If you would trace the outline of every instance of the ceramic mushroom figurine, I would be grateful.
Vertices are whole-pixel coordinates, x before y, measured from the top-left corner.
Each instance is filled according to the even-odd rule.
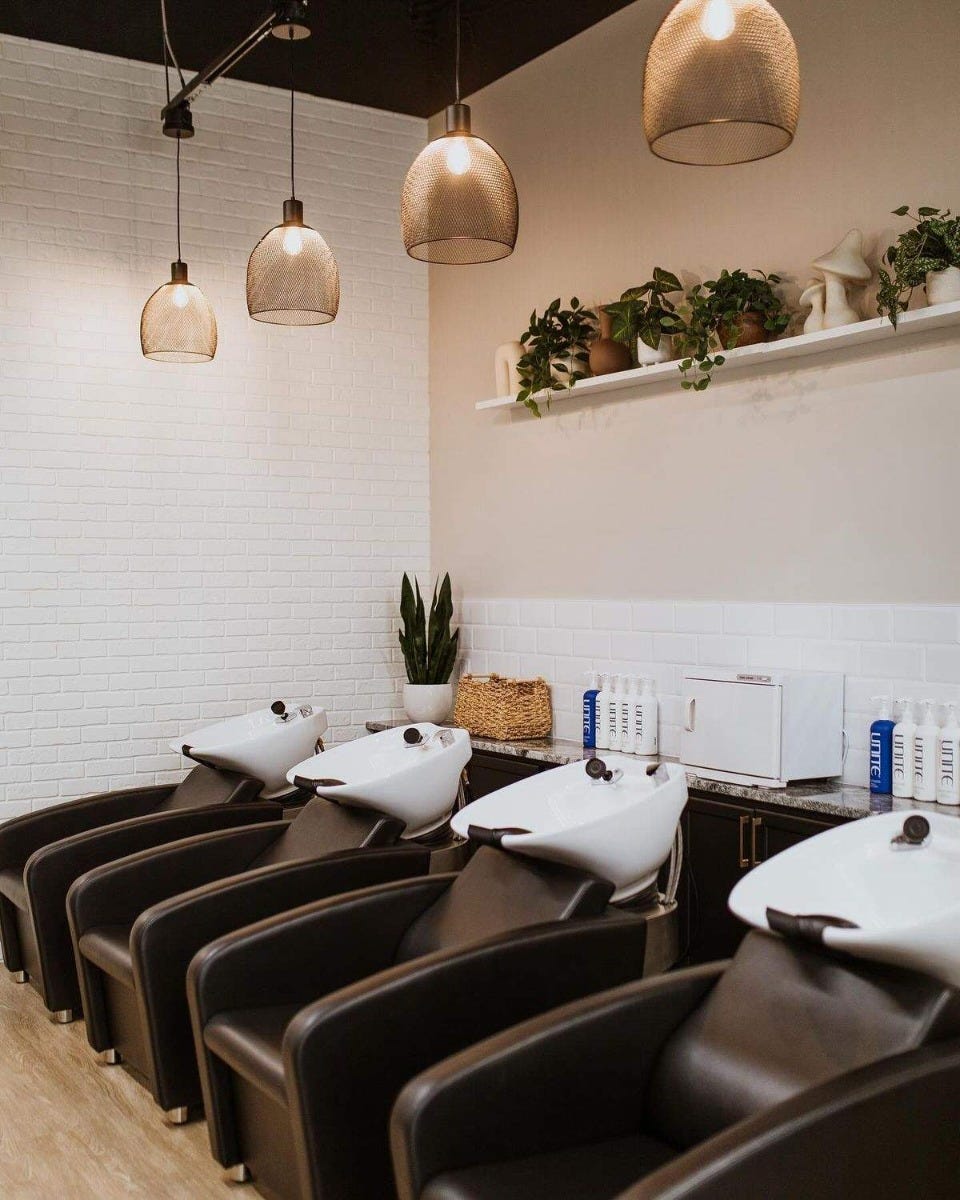
[[[824,306],[826,285],[823,280],[814,279],[809,282],[799,299],[800,307],[810,307],[811,311],[805,320],[803,327],[803,333],[812,333],[822,331],[824,327]]]
[[[861,316],[849,303],[846,292],[847,285],[852,284],[862,285],[870,279],[872,272],[862,255],[862,231],[853,228],[835,248],[814,262],[813,267],[823,276],[825,287],[825,302],[822,329],[830,329],[858,322]]]

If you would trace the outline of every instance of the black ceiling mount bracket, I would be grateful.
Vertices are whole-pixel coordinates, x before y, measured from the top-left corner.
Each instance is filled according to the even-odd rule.
[[[272,7],[260,20],[254,29],[242,39],[222,51],[204,67],[173,96],[161,111],[164,133],[172,137],[193,137],[192,119],[189,120],[189,132],[169,123],[172,113],[185,107],[189,118],[189,101],[232,69],[269,35],[288,40],[301,40],[310,36],[311,31],[306,21],[308,0],[284,0]]]
[[[195,132],[189,103],[186,99],[175,105],[169,106],[163,112],[163,132],[166,136],[176,138],[192,138]]]

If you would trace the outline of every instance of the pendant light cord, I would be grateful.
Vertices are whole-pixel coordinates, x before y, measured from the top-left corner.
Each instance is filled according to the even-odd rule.
[[[455,100],[459,105],[461,97],[460,69],[461,51],[461,7],[460,0],[455,0],[455,40],[456,44],[455,55]]]
[[[181,241],[181,173],[180,166],[181,144],[182,139],[178,136],[176,140],[176,216],[177,238],[177,261],[182,262]]]
[[[295,94],[294,53],[294,33],[292,25],[289,30],[290,48],[290,166],[291,188],[291,198],[295,200],[295,150],[294,127],[294,98]]]

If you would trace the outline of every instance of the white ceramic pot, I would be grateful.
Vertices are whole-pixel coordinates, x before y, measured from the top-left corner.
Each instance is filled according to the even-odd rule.
[[[571,354],[555,360],[551,363],[551,373],[555,381],[562,386],[568,386],[570,382],[573,372],[578,371],[584,373],[587,377],[591,374],[588,362],[579,362],[574,355],[578,352],[585,352],[588,347],[580,346]],[[556,369],[558,363],[565,367],[567,371],[560,371]]]
[[[453,686],[449,682],[444,684],[428,685],[404,683],[403,696],[404,708],[410,720],[417,722],[429,722],[438,724],[445,720],[449,714],[453,703]]]
[[[658,347],[654,350],[638,336],[637,343],[637,360],[640,366],[652,365],[671,360],[673,356],[673,340],[671,335],[662,335]]]
[[[926,276],[926,292],[928,305],[933,305],[956,301],[960,300],[960,268],[952,266],[938,272],[928,272]]]

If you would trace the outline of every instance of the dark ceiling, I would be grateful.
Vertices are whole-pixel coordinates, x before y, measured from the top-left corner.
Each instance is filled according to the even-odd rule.
[[[442,109],[453,97],[453,0],[310,0],[311,39],[301,44],[297,65],[297,88],[311,94],[426,117]],[[628,5],[631,0],[461,0],[463,35],[462,90],[466,96]],[[161,62],[160,0],[4,0],[0,5],[0,32],[150,62]],[[268,0],[166,0],[172,45],[181,65],[198,70],[223,49],[246,35],[272,7]],[[288,87],[289,55],[275,38],[267,38],[231,73],[234,77],[267,85]]]

